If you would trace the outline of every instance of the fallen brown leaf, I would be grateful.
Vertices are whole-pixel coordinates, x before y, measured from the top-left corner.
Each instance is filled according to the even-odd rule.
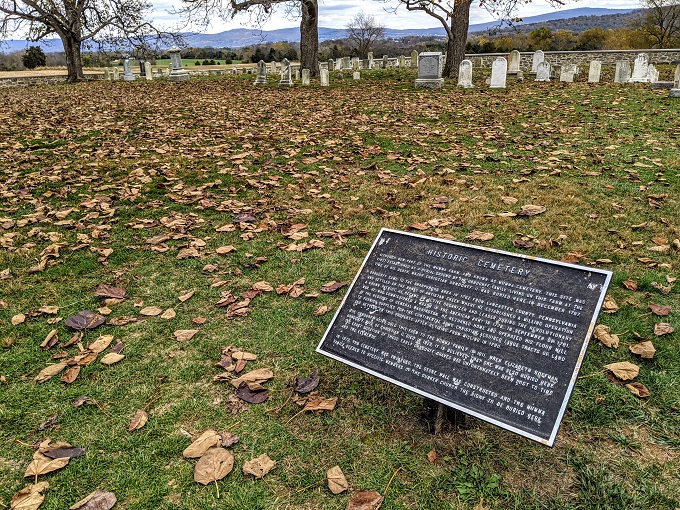
[[[103,351],[109,346],[113,339],[113,335],[103,335],[91,343],[88,347],[89,350],[97,354]]]
[[[21,324],[26,320],[26,316],[25,315],[20,313],[15,315],[11,318],[11,324],[14,326]]]
[[[125,355],[113,352],[109,352],[101,358],[100,363],[106,365],[111,365],[116,363],[120,361],[125,358]]]
[[[379,510],[384,498],[376,491],[363,490],[354,493],[349,501],[345,510]]]
[[[52,459],[37,451],[33,454],[33,459],[27,468],[24,477],[34,477],[46,474],[65,467],[71,459],[67,457]]]
[[[179,296],[178,298],[180,302],[184,302],[190,299],[195,293],[195,291],[193,290],[180,295]]]
[[[242,470],[245,475],[251,475],[258,479],[262,478],[276,467],[276,461],[269,458],[267,454],[262,454],[262,455],[244,463]]]
[[[143,308],[142,308],[139,313],[144,316],[157,316],[163,313],[163,309],[159,307],[155,306],[148,306]]]
[[[543,213],[547,210],[546,207],[539,205],[528,204],[521,207],[521,210],[517,214],[520,216],[533,216],[538,215]]]
[[[640,398],[646,398],[650,396],[649,390],[642,384],[638,382],[634,382],[625,385],[628,390],[634,395]]]
[[[205,485],[220,480],[226,476],[232,471],[234,463],[234,459],[233,455],[230,451],[220,447],[210,447],[198,461],[195,467],[194,474],[194,478],[195,482]]]
[[[192,339],[198,331],[199,330],[195,330],[191,329],[193,330],[178,330],[174,332],[174,335],[177,341],[184,342],[186,342]]]
[[[339,494],[347,490],[349,486],[347,481],[340,467],[337,465],[327,470],[327,482],[329,490],[334,494]]]
[[[619,307],[615,300],[610,295],[606,295],[603,303],[602,310],[607,313],[614,313],[618,311]]]
[[[298,377],[295,381],[295,391],[299,393],[304,394],[309,393],[317,388],[320,382],[320,378],[318,374],[318,370],[314,370],[307,378]]]
[[[196,438],[183,452],[183,456],[186,458],[198,458],[202,456],[211,448],[219,445],[222,440],[221,436],[214,429],[207,429]]]
[[[337,403],[337,397],[326,399],[319,396],[311,396],[305,405],[302,411],[311,411],[315,412],[328,411],[332,411],[335,407]]]
[[[36,376],[35,381],[39,383],[45,382],[54,376],[60,373],[68,364],[64,362],[54,364],[46,367]]]
[[[470,240],[487,241],[488,241],[494,238],[494,234],[492,233],[477,231],[475,230],[466,236],[466,239]]]
[[[84,310],[66,319],[65,325],[77,331],[90,330],[100,326],[106,322],[106,318],[100,315],[94,313],[88,310]]]
[[[115,495],[111,492],[96,490],[85,498],[76,503],[69,508],[69,510],[110,510],[115,506],[117,499]]]
[[[437,458],[437,454],[435,450],[436,449],[431,449],[427,454],[427,458],[429,463],[432,464],[436,462]]]
[[[632,280],[627,280],[623,282],[622,282],[625,288],[632,291],[637,291],[638,287],[637,282]]]
[[[97,297],[111,298],[118,299],[123,299],[126,294],[126,290],[122,288],[108,285],[104,284],[99,284],[95,290],[94,295]]]
[[[616,334],[612,334],[609,326],[599,324],[595,327],[593,335],[597,339],[605,346],[611,348],[618,348],[619,344],[619,338]]]
[[[655,335],[660,336],[670,334],[674,332],[674,328],[668,323],[657,323],[654,327],[654,331]]]
[[[619,362],[610,364],[604,366],[604,368],[612,372],[617,378],[625,381],[633,379],[639,375],[639,367],[633,363],[627,362]]]
[[[41,506],[45,498],[45,496],[41,493],[49,487],[49,482],[40,482],[26,487],[14,494],[10,502],[10,510],[35,510]]]
[[[231,380],[231,384],[237,389],[243,382],[248,383],[263,383],[274,377],[273,372],[269,369],[264,368],[262,369],[257,369],[246,373],[237,378]]]
[[[651,359],[654,357],[656,350],[653,345],[651,341],[645,341],[629,346],[629,350],[635,354],[639,355],[643,358],[647,359]]]
[[[669,315],[672,310],[672,307],[668,305],[660,305],[650,302],[649,307],[652,312],[653,313],[658,316],[665,316]]]
[[[339,289],[348,285],[348,282],[345,282],[331,281],[320,287],[321,292],[327,293],[331,293],[336,291]]]
[[[128,428],[129,432],[140,429],[145,426],[148,420],[148,414],[142,409],[136,410],[136,412]]]
[[[61,381],[65,383],[66,384],[70,384],[75,381],[78,376],[80,372],[81,368],[81,367],[77,365],[72,367],[61,377]]]
[[[171,308],[170,308],[166,310],[165,311],[160,317],[167,320],[173,319],[176,315],[176,312]]]

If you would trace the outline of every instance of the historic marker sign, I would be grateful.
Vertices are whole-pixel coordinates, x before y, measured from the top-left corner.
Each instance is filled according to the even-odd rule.
[[[551,446],[554,442],[612,274],[607,271],[489,249],[407,233],[382,229],[317,349],[321,353],[359,369],[529,438]]]

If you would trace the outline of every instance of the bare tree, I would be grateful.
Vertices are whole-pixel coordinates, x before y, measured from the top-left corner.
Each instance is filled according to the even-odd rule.
[[[351,21],[346,26],[347,32],[347,36],[354,44],[359,57],[366,58],[369,51],[373,43],[378,40],[383,39],[385,34],[385,27],[376,23],[375,18],[371,15],[366,15],[363,11],[359,11]]]
[[[447,36],[447,46],[446,61],[443,73],[445,77],[457,79],[460,62],[464,59],[469,23],[470,8],[474,0],[381,0],[392,5],[397,2],[392,9],[396,11],[401,5],[409,11],[418,11],[423,12],[439,21],[445,29]],[[495,16],[498,20],[509,20],[516,19],[515,13],[517,6],[528,2],[531,0],[478,0],[479,5]],[[565,4],[567,0],[547,0],[554,7]]]
[[[215,14],[224,19],[232,19],[237,13],[248,12],[251,16],[251,21],[260,28],[272,16],[277,7],[283,7],[286,16],[300,17],[300,61],[303,68],[309,69],[313,76],[318,73],[318,0],[183,0],[183,8],[179,11],[188,21],[198,21],[205,25],[209,24],[211,16]]]
[[[31,41],[38,41],[55,33],[61,40],[65,51],[68,74],[68,81],[73,82],[84,78],[81,59],[81,48],[84,43],[99,43],[109,47],[123,43],[126,47],[146,45],[154,38],[158,43],[177,39],[174,35],[156,28],[145,18],[152,5],[144,0],[0,0],[0,38],[5,38],[11,34],[17,34]]]
[[[641,0],[641,6],[645,9],[641,19],[634,24],[650,37],[653,46],[657,48],[671,48],[676,47],[680,42],[680,0]]]

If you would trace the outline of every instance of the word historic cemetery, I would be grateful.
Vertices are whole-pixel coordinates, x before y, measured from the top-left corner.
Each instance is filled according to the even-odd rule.
[[[553,445],[612,274],[608,271],[485,248],[408,233],[382,229],[317,349],[320,353],[466,413],[548,445]]]

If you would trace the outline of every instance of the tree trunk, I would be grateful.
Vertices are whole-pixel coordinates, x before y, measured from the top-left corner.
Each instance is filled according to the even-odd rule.
[[[79,38],[73,34],[67,33],[59,34],[63,44],[66,58],[68,75],[67,82],[76,82],[84,79],[81,57],[81,44]]]
[[[469,22],[469,16],[471,0],[455,0],[454,8],[450,23],[450,31],[447,43],[447,56],[443,76],[453,79],[458,79],[459,65],[465,57],[465,51]]]
[[[300,34],[301,38],[300,47],[300,56],[301,68],[305,69],[309,69],[311,76],[318,76],[318,0],[301,0],[302,19],[300,26]]]

